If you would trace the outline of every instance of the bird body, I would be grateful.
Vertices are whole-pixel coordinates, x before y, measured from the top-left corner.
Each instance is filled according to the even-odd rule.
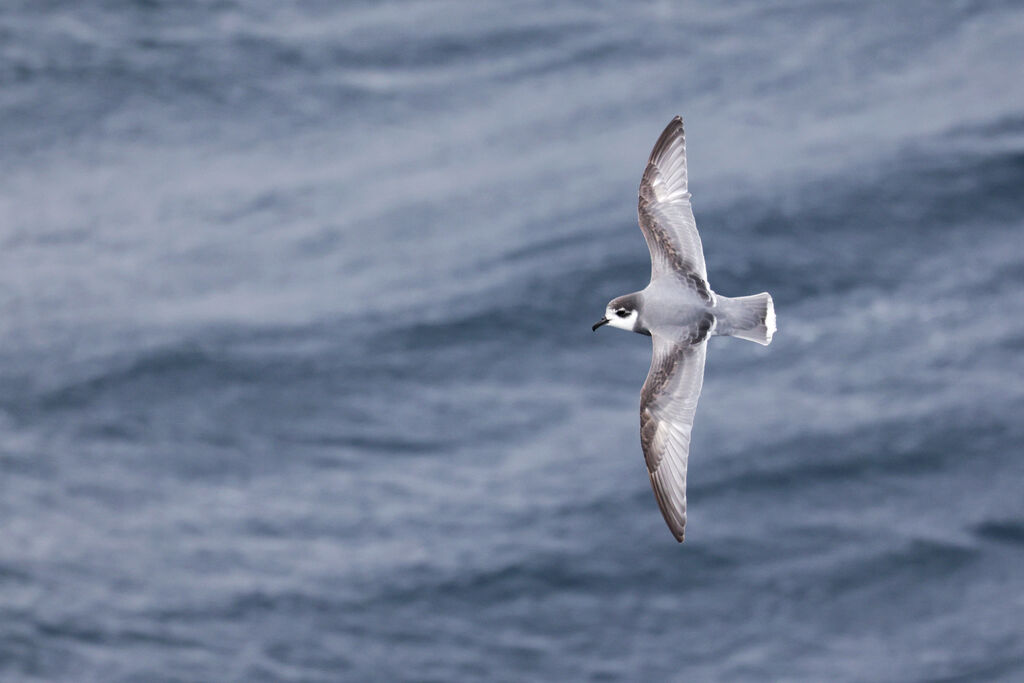
[[[753,296],[758,301],[748,302],[749,297],[727,297],[717,294],[708,288],[712,302],[706,301],[691,288],[683,284],[663,279],[651,283],[643,290],[616,299],[608,305],[613,308],[625,305],[632,310],[643,309],[644,313],[641,321],[639,315],[629,317],[623,326],[617,316],[609,320],[608,325],[650,336],[656,334],[671,338],[686,336],[695,330],[699,332],[702,323],[712,323],[708,331],[710,336],[735,336],[746,339],[751,332],[755,338],[749,339],[765,345],[771,342],[767,329],[774,320],[765,320],[765,331],[756,330],[762,321],[758,316],[772,318],[775,312],[761,305],[761,298],[767,294]]]
[[[638,220],[651,254],[651,281],[645,289],[613,299],[606,308],[605,315],[592,329],[607,325],[652,337],[652,364],[641,392],[640,431],[641,443],[655,497],[673,535],[680,542],[684,541],[686,517],[686,477],[693,420],[702,386],[707,340],[714,335],[733,336],[768,345],[775,331],[774,302],[768,293],[732,298],[715,294],[708,283],[701,242],[690,203],[683,123],[678,115],[669,123],[652,150],[639,190]]]

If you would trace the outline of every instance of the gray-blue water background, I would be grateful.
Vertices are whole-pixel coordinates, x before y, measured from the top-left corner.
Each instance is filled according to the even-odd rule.
[[[271,0],[6,0],[0,7],[0,671],[3,681],[368,680],[881,681],[1024,680],[1024,12],[1018,2],[275,2]],[[609,298],[645,285],[649,259],[636,223],[636,187],[653,140],[675,113],[686,116],[693,200],[713,288],[727,296],[772,291],[780,327],[772,347],[713,339],[690,459],[688,542],[677,546],[659,517],[638,444],[638,393],[650,358],[647,338],[589,329]]]

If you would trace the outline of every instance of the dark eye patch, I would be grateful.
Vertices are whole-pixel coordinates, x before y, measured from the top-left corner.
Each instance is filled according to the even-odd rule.
[[[622,318],[628,317],[630,315],[629,311],[628,311],[624,309],[620,309],[616,311],[616,315]]]

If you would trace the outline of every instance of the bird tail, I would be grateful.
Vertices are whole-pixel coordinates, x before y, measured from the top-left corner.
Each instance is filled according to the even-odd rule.
[[[776,330],[776,324],[773,300],[770,294],[766,292],[753,295],[726,299],[727,305],[723,307],[725,309],[727,326],[720,326],[719,334],[724,334],[755,342],[764,345],[769,345]]]

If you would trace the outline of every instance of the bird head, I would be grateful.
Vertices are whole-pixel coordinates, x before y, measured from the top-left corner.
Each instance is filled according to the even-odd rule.
[[[637,321],[639,316],[637,295],[633,294],[616,298],[608,303],[604,317],[592,326],[593,331],[604,325],[608,325],[628,331],[637,331]]]

